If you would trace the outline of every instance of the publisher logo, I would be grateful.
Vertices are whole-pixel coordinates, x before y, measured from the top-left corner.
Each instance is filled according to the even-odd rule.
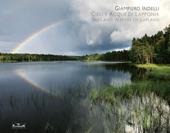
[[[13,123],[12,125],[12,129],[26,129],[26,124],[22,123]]]

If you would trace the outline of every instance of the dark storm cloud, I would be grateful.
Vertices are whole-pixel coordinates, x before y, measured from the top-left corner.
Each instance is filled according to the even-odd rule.
[[[119,49],[124,49],[129,47],[131,43],[131,40],[126,41],[122,42],[115,42],[115,43],[111,41],[110,36],[111,32],[109,33],[103,33],[106,35],[102,35],[101,38],[102,42],[100,43],[96,43],[93,45],[86,45],[88,44],[79,45],[79,47],[78,47],[81,51],[85,53],[86,51],[90,52],[88,51],[99,52],[112,50],[116,49],[114,50]]]
[[[167,19],[163,19],[164,23],[153,23],[158,26],[151,29],[149,24],[137,24],[134,28],[134,24],[128,23],[117,23],[111,22],[107,24],[102,23],[96,23],[92,21],[89,12],[96,9],[111,10],[113,1],[112,0],[108,0],[108,3],[104,0],[85,0],[87,1],[79,0],[0,0],[0,52],[9,52],[27,38],[29,38],[32,34],[45,28],[52,24],[62,20],[64,22],[61,26],[45,31],[44,35],[41,35],[28,42],[29,47],[23,47],[17,52],[32,52],[51,53],[55,54],[70,53],[77,53],[81,54],[112,50],[117,49],[123,49],[129,47],[133,36],[139,36],[147,32],[152,33],[165,26]]]

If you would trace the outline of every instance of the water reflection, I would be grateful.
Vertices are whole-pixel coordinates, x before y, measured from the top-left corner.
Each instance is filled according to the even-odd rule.
[[[0,131],[4,132],[10,132],[12,123],[26,123],[26,131],[31,132],[51,132],[49,133],[58,132],[71,132],[78,133],[87,131],[91,125],[92,119],[89,115],[91,104],[85,101],[91,88],[95,88],[99,89],[106,85],[121,85],[131,82],[131,73],[118,70],[113,71],[105,68],[104,65],[106,63],[97,63],[75,62],[54,62],[50,63],[46,62],[34,63],[17,63],[9,64],[11,63],[0,64],[0,127]]]
[[[143,125],[142,121],[145,115],[140,111],[151,105],[151,106],[146,113],[147,121],[155,125],[161,125],[166,120],[162,118],[168,115],[165,111],[169,112],[169,107],[166,102],[156,95],[152,94],[144,97],[134,97],[130,100],[125,100],[116,99],[117,103],[113,106],[103,102],[97,105],[92,104],[89,98],[89,93],[94,89],[99,90],[106,86],[111,86],[120,87],[138,80],[148,79],[147,71],[143,69],[137,69],[129,64],[123,63],[93,62],[89,63],[85,62],[35,62],[33,63],[17,63],[9,64],[11,63],[0,64],[0,131],[9,133],[12,129],[11,128],[12,123],[26,123],[26,131],[30,133],[40,132],[41,133],[86,133],[84,132],[93,133],[108,133],[112,131],[122,133],[129,129],[144,131]],[[161,119],[151,120],[150,119],[151,112],[157,116],[159,113],[154,113],[158,105],[159,105],[163,112],[160,124],[155,121]],[[134,114],[134,110],[136,110],[136,114]],[[157,101],[154,103],[151,101]]]
[[[106,102],[101,102],[98,104],[94,104],[94,105],[91,116],[96,116],[97,122],[102,122],[102,124],[100,123],[100,128],[103,128],[102,129],[101,133],[104,132],[109,133],[113,132],[118,133],[169,133],[170,129],[170,108],[166,101],[163,100],[157,96],[153,93],[150,93],[145,96],[139,97],[140,96],[135,96],[131,99],[120,99],[120,97],[116,98],[113,104],[110,104]]]
[[[131,64],[127,63],[117,63],[113,65],[114,64],[110,64],[106,63],[107,64],[103,64],[103,67],[108,70],[116,71],[120,71],[126,73],[130,73],[131,77],[131,81],[146,80],[148,79],[148,74],[147,76],[148,71],[146,69],[142,68],[138,68]]]
[[[73,62],[69,62],[65,63],[61,62],[60,63],[54,64],[45,64],[41,64],[38,66],[32,66],[25,68],[20,68],[15,70],[16,74],[26,81],[27,82],[40,89],[47,92],[52,89],[71,88],[77,87],[78,85],[85,88],[89,85],[94,88],[103,87],[103,85],[110,85],[115,86],[113,85],[120,86],[126,84],[131,83],[131,74],[127,71],[123,71],[123,67],[121,70],[118,65],[119,70],[116,69],[111,71],[107,68],[112,68],[112,67],[117,65],[118,64],[111,64],[110,67],[104,67],[109,63],[97,63],[99,62],[93,63],[88,63],[78,62],[80,63]],[[41,66],[46,65],[43,67]]]

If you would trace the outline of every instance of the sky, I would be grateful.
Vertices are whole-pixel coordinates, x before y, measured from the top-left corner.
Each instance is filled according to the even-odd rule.
[[[0,52],[17,53],[61,54],[72,55],[77,55],[97,53],[101,53],[114,50],[118,50],[129,49],[131,46],[131,41],[133,37],[142,37],[146,33],[149,35],[153,35],[158,31],[163,29],[170,24],[170,15],[168,15],[170,10],[170,1],[168,0],[108,0],[0,0]],[[130,7],[139,6],[150,6],[159,7],[158,15],[159,21],[115,21],[115,16],[111,20],[102,21],[100,20],[106,16],[102,16],[102,13],[108,13],[112,11],[118,13],[118,11],[115,11],[115,6],[119,7],[124,6],[132,6]],[[99,18],[99,21],[95,21],[94,18]]]

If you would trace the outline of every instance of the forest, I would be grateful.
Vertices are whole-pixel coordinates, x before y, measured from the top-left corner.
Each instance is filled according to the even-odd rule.
[[[128,61],[130,60],[129,53],[130,55],[130,51],[126,50],[122,50],[124,51],[115,51],[109,52],[102,54],[97,54],[87,55],[82,57],[83,60],[91,61],[95,60],[108,61]]]
[[[22,62],[39,61],[58,61],[71,60],[75,60],[92,61],[96,60],[109,61],[129,61],[129,51],[125,50],[123,51],[115,51],[109,52],[102,54],[96,54],[81,56],[74,56],[58,55],[53,55],[37,54],[16,54],[4,53],[0,53],[0,62]]]
[[[97,54],[99,53],[89,55],[77,56],[73,56],[55,55],[33,54],[16,54],[4,53],[0,53],[0,62],[13,62],[32,61],[50,61],[69,60],[79,60],[94,61],[98,60],[105,61],[129,61],[133,63],[140,64],[147,64],[151,63],[162,64],[166,64],[170,63],[170,25],[163,30],[165,31],[160,31],[156,34],[149,37],[146,33],[142,38],[133,38],[132,42],[132,46],[130,50],[115,51],[109,52],[102,54]]]
[[[0,62],[23,62],[38,61],[53,61],[68,60],[77,60],[80,58],[77,56],[72,56],[56,55],[52,55],[48,54],[50,55],[40,54],[16,54],[4,53],[0,53]]]
[[[170,63],[170,25],[163,30],[165,31],[159,31],[157,34],[150,36],[149,37],[146,33],[142,38],[133,38],[132,43],[132,47],[130,51],[130,59],[133,63],[142,64],[154,63],[159,64],[166,64]]]
[[[89,60],[95,60],[114,61],[131,61],[132,63],[141,64],[147,64],[151,63],[160,64],[166,64],[170,63],[170,25],[163,30],[165,31],[160,31],[156,34],[151,36],[149,36],[146,34],[141,38],[133,38],[132,42],[132,46],[130,50],[116,51],[108,52],[104,54],[98,54],[88,55],[84,56],[84,59]]]

